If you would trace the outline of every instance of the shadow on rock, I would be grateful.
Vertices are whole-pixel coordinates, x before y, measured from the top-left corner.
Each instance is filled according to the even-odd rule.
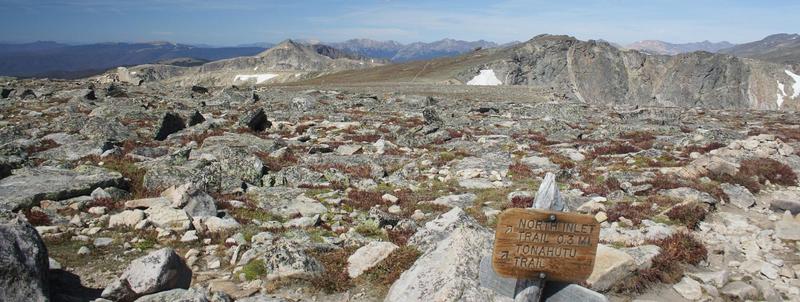
[[[53,301],[59,302],[86,301],[91,301],[101,297],[102,289],[88,288],[83,286],[79,276],[63,270],[58,269],[56,270],[50,270],[50,283]]]

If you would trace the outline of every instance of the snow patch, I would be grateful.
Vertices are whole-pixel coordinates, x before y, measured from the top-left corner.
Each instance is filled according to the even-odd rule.
[[[254,80],[256,81],[256,84],[260,84],[270,79],[274,78],[278,76],[277,74],[256,74],[252,75],[236,75],[233,81],[236,82],[242,81],[243,82]]]
[[[778,89],[777,98],[776,102],[779,108],[780,107],[781,107],[784,100],[782,99],[787,96],[786,91],[785,93],[785,88],[784,84],[783,84],[778,81],[777,80]]]
[[[794,82],[792,86],[793,92],[792,98],[797,98],[800,94],[800,75],[798,75],[789,70],[785,70],[785,73],[790,76],[793,80]]]
[[[480,70],[480,73],[471,80],[467,82],[467,85],[485,85],[490,86],[501,85],[502,83],[496,76],[493,70],[489,69],[490,70]]]

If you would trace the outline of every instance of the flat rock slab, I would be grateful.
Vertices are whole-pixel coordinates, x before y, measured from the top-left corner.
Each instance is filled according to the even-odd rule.
[[[351,278],[355,278],[359,276],[364,272],[376,265],[391,254],[395,250],[400,247],[392,243],[388,242],[372,242],[360,248],[352,255],[348,259],[348,274]]]
[[[95,188],[118,186],[123,183],[123,176],[119,173],[99,167],[89,166],[80,166],[72,170],[49,167],[28,168],[15,170],[13,175],[0,180],[0,208],[4,209],[13,210],[35,206],[40,200],[62,200],[78,196],[90,194]]]

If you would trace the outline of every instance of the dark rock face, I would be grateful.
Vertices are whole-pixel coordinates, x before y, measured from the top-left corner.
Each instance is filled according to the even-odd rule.
[[[97,98],[94,90],[92,89],[91,88],[84,96],[84,98],[87,100],[96,100]]]
[[[85,287],[81,282],[80,276],[74,274],[70,272],[60,269],[51,268],[49,272],[52,301],[92,301],[100,297],[102,289],[97,289]]]
[[[4,89],[0,90],[0,98],[8,98],[13,91],[14,91],[13,89],[3,88]]]
[[[208,93],[208,89],[204,87],[195,85],[191,87],[191,91],[195,93],[204,94]]]
[[[161,124],[154,138],[156,140],[164,140],[171,134],[178,132],[186,127],[184,120],[178,115],[174,113],[169,112],[164,114],[162,118]]]
[[[19,97],[22,99],[34,99],[37,97],[33,90],[27,89],[21,93]]]
[[[272,126],[272,123],[268,120],[263,108],[260,108],[251,112],[245,116],[240,120],[240,124],[247,127],[252,130],[257,132],[261,132]]]
[[[124,89],[117,85],[116,85],[111,84],[106,90],[106,95],[109,97],[119,98],[122,97],[127,97],[127,94]]]
[[[497,108],[487,107],[481,107],[476,109],[472,109],[468,112],[475,112],[479,113],[484,114],[490,113],[499,114],[499,110]]]
[[[7,223],[0,224],[0,301],[50,301],[50,291],[48,279],[48,273],[49,267],[47,250],[41,238],[37,232],[31,225],[16,218]]]
[[[199,111],[195,111],[190,117],[189,122],[189,126],[192,126],[205,122],[206,120],[203,116]]]

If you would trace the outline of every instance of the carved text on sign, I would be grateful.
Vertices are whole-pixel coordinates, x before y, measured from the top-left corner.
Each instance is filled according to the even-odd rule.
[[[593,216],[531,209],[508,209],[498,216],[493,257],[493,269],[501,276],[521,278],[537,277],[543,273],[548,280],[574,282],[585,280],[592,272],[599,236],[599,225]]]

